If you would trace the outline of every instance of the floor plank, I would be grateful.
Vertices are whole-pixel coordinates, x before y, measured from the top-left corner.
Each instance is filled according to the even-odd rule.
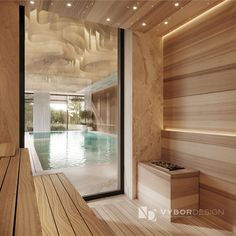
[[[115,216],[119,218],[119,219],[122,223],[123,224],[135,235],[143,236],[145,232],[143,232],[141,228],[137,227],[137,225],[127,217],[127,215],[122,213],[119,208],[118,208],[114,205],[110,204],[108,205],[107,206],[107,207],[110,211],[114,213]]]
[[[96,210],[101,217],[103,218],[100,218],[104,220],[108,223],[107,224],[111,229],[114,235],[116,235],[125,236],[125,235],[121,228],[116,224],[104,210],[103,208],[96,208]]]
[[[123,208],[128,209],[128,210],[140,223],[141,224],[146,228],[150,230],[152,234],[157,236],[160,235],[167,235],[171,236],[172,235],[170,231],[165,229],[164,225],[157,224],[157,223],[150,220],[143,219],[139,219],[138,216],[138,207],[134,205],[134,202],[128,201],[123,201],[125,202],[121,202],[117,205],[121,208]]]
[[[149,235],[147,236],[156,235],[165,235],[180,236],[184,235],[195,236],[210,236],[214,235],[219,236],[231,236],[236,235],[218,225],[213,221],[200,216],[188,217],[180,218],[171,223],[166,219],[158,216],[156,222],[151,221],[146,219],[138,219],[138,210],[140,206],[144,206],[141,201],[135,200],[130,201],[126,199],[121,201],[114,201],[114,204],[110,198],[106,203],[106,199],[101,203],[97,204],[93,201],[90,205],[94,211],[97,217],[107,222],[107,224],[111,229],[116,236],[125,235],[127,236],[135,234],[136,235]],[[126,229],[125,231],[123,226],[124,226],[129,228],[129,230],[133,232],[129,233]],[[152,209],[151,204],[148,209]]]
[[[122,213],[126,220],[127,223],[128,221],[130,225],[132,225],[136,226],[136,227],[142,234],[143,235],[152,236],[154,235],[151,231],[138,221],[137,217],[132,214],[130,214],[129,210],[125,208],[121,207],[117,204],[114,204],[114,208],[115,207]],[[139,234],[141,233],[137,233],[135,234]]]

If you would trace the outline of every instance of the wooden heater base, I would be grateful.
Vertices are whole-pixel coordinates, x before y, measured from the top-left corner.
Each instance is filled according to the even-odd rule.
[[[183,216],[193,215],[197,214],[197,210],[199,209],[199,171],[191,169],[184,169],[172,171],[166,170],[162,168],[154,166],[149,162],[140,162],[138,165],[138,182],[137,191],[138,199],[147,204],[147,206],[152,206],[157,213],[159,217],[163,217],[167,218],[171,221],[178,217]]]

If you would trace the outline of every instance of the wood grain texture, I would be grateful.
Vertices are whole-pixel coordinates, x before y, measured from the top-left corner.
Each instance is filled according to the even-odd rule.
[[[156,32],[143,34],[144,33],[133,32],[132,37],[132,115],[132,138],[133,180],[133,193],[133,197],[136,197],[137,165],[138,161],[144,161],[161,158],[161,133],[163,118],[163,91],[162,93],[163,85],[162,60],[162,39],[158,36]]]
[[[59,236],[55,222],[55,220],[53,216],[52,211],[50,207],[46,192],[45,191],[42,180],[40,176],[35,176],[34,179],[34,181],[36,192],[37,205],[38,205],[40,220],[41,221],[42,231],[44,236],[51,235],[57,235]]]
[[[9,143],[0,143],[0,157],[7,157],[14,156],[16,152],[16,147],[15,143],[7,142]]]
[[[30,163],[29,154],[27,149],[21,149],[20,167],[19,176],[18,192],[17,199],[16,219],[15,222],[15,235],[18,236],[28,235],[37,236],[41,236],[42,234],[41,226],[38,209],[36,198],[34,185],[33,178],[31,171],[31,167]]]
[[[152,166],[149,162],[140,162],[138,165],[138,199],[148,204],[150,202],[158,208],[160,208],[160,213],[164,208],[167,212],[162,215],[171,221],[176,220],[179,214],[168,213],[168,209],[174,211],[178,209],[199,209],[199,172],[194,170],[188,169],[179,170],[175,171],[164,171]]]
[[[236,82],[235,78],[236,74],[236,2],[230,0],[224,2],[209,13],[188,24],[180,29],[164,37],[164,129],[173,131],[166,131],[162,132],[162,157],[176,163],[200,170],[200,206],[204,208],[224,208],[225,214],[219,217],[235,227],[235,215],[230,212],[236,207],[236,177],[235,173],[236,163],[236,135]]]
[[[66,213],[57,193],[54,188],[49,176],[47,175],[45,175],[41,177],[48,199],[57,227],[60,236],[61,235],[65,235],[63,236],[72,235],[70,236],[75,235],[74,229],[73,229]]]
[[[236,175],[235,171],[236,167],[236,161],[235,157],[236,151],[236,136],[229,136],[197,133],[170,131],[162,131],[162,157],[175,163],[188,167],[194,168],[200,171],[200,207],[205,208],[218,208],[220,205],[225,211],[224,215],[219,216],[229,223],[235,226],[235,215],[231,213],[231,209],[235,208],[236,204]],[[216,201],[211,201],[214,194]]]
[[[94,122],[96,126],[96,129],[99,131],[115,134],[117,133],[118,121],[117,119],[118,115],[118,97],[117,88],[118,87],[114,86],[107,89],[93,93],[92,96],[92,102],[94,106],[93,110],[95,115]]]
[[[209,190],[210,189],[201,188],[200,192],[201,196],[201,207],[204,208],[209,208],[209,204],[213,209],[218,209],[222,211],[222,214],[218,214],[220,215],[218,217],[226,221],[226,222],[232,224],[235,228],[236,223],[236,219],[235,215],[236,209],[236,199],[229,199],[229,198],[219,194],[216,192]]]
[[[235,81],[236,69],[236,14],[235,1],[226,1],[222,6],[188,25],[180,30],[164,38],[164,128],[189,129],[202,131],[229,132],[236,132],[236,109],[236,85]]]
[[[91,235],[91,233],[88,227],[80,214],[80,213],[75,206],[67,192],[63,186],[60,180],[57,175],[51,175],[49,176],[52,182],[59,197],[61,202],[62,202],[64,207],[66,210],[67,215],[75,232],[76,235],[82,235],[86,236],[87,235]]]
[[[95,22],[116,27],[120,27],[126,29],[130,29],[134,31],[145,32],[154,31],[161,36],[166,34],[171,30],[173,30],[185,23],[191,18],[195,17],[223,1],[221,0],[212,0],[208,2],[189,0],[178,0],[179,6],[177,7],[174,5],[175,1],[167,1],[163,0],[159,1],[152,0],[146,1],[140,1],[138,2],[133,0],[125,1],[118,0],[102,1],[94,0],[78,1],[74,0],[70,1],[73,7],[66,7],[65,2],[57,1],[52,4],[45,0],[41,1],[40,4],[36,3],[32,6],[28,1],[22,0],[20,2],[26,5],[26,15],[28,16],[30,10],[38,9],[38,15],[43,12],[43,10],[51,11],[58,14],[64,18],[71,18],[83,20],[90,22]],[[170,21],[168,25],[162,23],[166,20]],[[145,21],[147,25],[144,28],[141,23]],[[39,18],[41,23],[45,23],[45,19],[41,19]],[[133,6],[137,6],[137,10],[133,10]],[[109,17],[111,21],[105,21]]]
[[[17,148],[19,145],[19,44],[18,40],[19,36],[19,5],[14,2],[8,1],[6,2],[4,1],[0,3],[0,16],[1,20],[0,31],[1,31],[0,38],[0,65],[1,63],[0,72],[0,112],[1,116],[0,121],[0,142],[12,142],[16,143]]]
[[[88,206],[84,200],[80,195],[69,181],[64,174],[58,174],[58,176],[64,187],[67,191],[70,197],[83,218],[88,226],[93,235],[108,235],[106,236],[112,235],[111,232],[103,222],[99,221],[99,219],[97,219],[92,211]]]
[[[28,151],[25,149],[17,150],[16,156],[9,157],[5,157],[0,159],[0,182],[1,186],[0,191],[0,235],[12,235],[21,236],[25,235],[40,236],[42,235],[41,226],[38,212],[33,181]]]
[[[236,90],[231,91],[220,92],[214,93],[208,93],[200,95],[179,97],[180,98],[166,99],[164,102],[164,127],[172,129],[186,129],[203,131],[226,132],[236,133]]]
[[[107,235],[113,235],[109,229],[106,224],[98,219],[91,210],[83,199],[76,190],[67,179],[64,174],[51,174],[53,175],[35,176],[34,179],[36,190],[36,194],[39,211],[42,227],[43,235],[79,235],[77,236],[94,235],[98,236]]]
[[[10,160],[10,158],[1,158],[0,161],[0,192],[2,187],[3,181],[4,180],[7,170]]]
[[[133,89],[132,99],[133,105],[132,113],[133,117],[133,158],[137,161],[146,161],[160,158],[160,143],[163,115],[163,95],[162,91],[163,87],[162,60],[162,39],[154,33],[145,34],[134,32],[133,35],[133,79],[132,83]]]
[[[176,221],[171,223],[163,217],[158,217],[156,221],[138,218],[139,210],[140,207],[147,206],[148,210],[152,210],[157,207],[151,202],[147,205],[142,202],[138,200],[134,200],[130,201],[129,200],[115,201],[107,200],[109,201],[104,200],[103,204],[99,204],[92,207],[93,210],[99,219],[105,221],[112,231],[114,235],[121,236],[129,236],[133,235],[142,236],[158,236],[162,235],[169,236],[185,235],[194,236],[203,236],[201,235],[210,236],[214,235],[217,236],[229,236],[234,235],[229,228],[225,228],[223,224],[214,218],[208,218],[208,216],[199,216],[187,217],[176,219]]]
[[[20,159],[20,154],[18,151],[16,155],[17,156],[10,158],[10,162],[4,180],[0,193],[0,235],[11,235],[13,234],[14,222],[15,211],[16,197],[17,192],[18,176],[19,167]]]

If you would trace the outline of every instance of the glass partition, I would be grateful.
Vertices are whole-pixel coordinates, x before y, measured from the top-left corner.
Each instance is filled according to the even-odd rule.
[[[122,192],[121,151],[120,147],[121,133],[120,121],[121,99],[122,90],[119,78],[119,63],[118,30],[108,26],[86,22],[82,22],[75,19],[61,17],[55,13],[31,9],[26,17],[25,44],[25,132],[26,142],[31,151],[36,173],[47,173],[64,172],[72,183],[83,196],[100,195]]]

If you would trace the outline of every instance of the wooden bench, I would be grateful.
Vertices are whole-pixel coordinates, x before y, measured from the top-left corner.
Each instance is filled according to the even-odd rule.
[[[102,221],[97,218],[84,200],[68,180],[64,174],[57,174],[32,177],[28,149],[15,149],[14,145],[7,143],[0,145],[0,236],[33,236],[50,235],[71,236],[75,235],[88,236],[108,236],[112,234],[108,226]]]
[[[56,174],[37,176],[34,177],[34,181],[36,189],[36,195],[39,209],[39,213],[41,221],[42,227],[43,235],[52,235],[69,236],[78,235],[85,236],[89,235],[98,236],[108,236],[112,234],[106,223],[97,218],[93,212],[84,200],[69,181],[64,174],[60,173],[61,174]]]
[[[0,143],[0,158],[3,157],[8,157],[15,156],[16,150],[16,148],[15,143],[7,142],[3,143]]]
[[[19,236],[41,236],[42,234],[41,226],[38,211],[36,199],[35,191],[29,158],[29,155],[27,149],[21,149],[15,150],[13,146],[9,145],[5,145],[1,144],[0,147],[0,151],[1,155],[0,160],[0,235],[5,236],[10,236],[14,235]]]

